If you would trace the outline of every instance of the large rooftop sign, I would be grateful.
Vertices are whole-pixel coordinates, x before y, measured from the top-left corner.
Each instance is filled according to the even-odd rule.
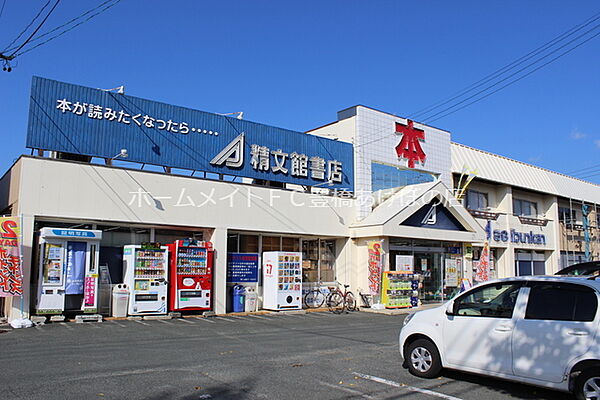
[[[29,148],[57,151],[104,158],[113,158],[124,148],[128,150],[128,160],[134,162],[312,186],[322,184],[328,187],[353,190],[353,145],[312,135],[205,112],[110,92],[34,77],[32,87],[27,142]]]

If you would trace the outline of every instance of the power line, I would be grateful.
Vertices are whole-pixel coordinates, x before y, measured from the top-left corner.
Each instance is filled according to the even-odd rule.
[[[6,3],[6,0],[4,0],[2,6],[2,8],[0,10],[0,19],[3,13],[4,8]]]
[[[508,64],[458,92],[452,97],[447,100],[440,101],[409,115],[410,118],[417,118],[421,115],[426,114],[460,97],[478,87],[502,75],[509,70],[510,70],[548,49],[557,43],[572,35],[582,29],[599,19],[600,19],[600,13],[598,13],[581,23],[568,30],[550,41]]]
[[[6,52],[9,47],[11,46],[26,32],[42,13],[47,6],[48,6],[51,1],[52,0],[48,0],[47,2],[32,20],[18,36],[2,51],[2,53]]]
[[[588,167],[582,168],[567,172],[567,174],[572,174],[576,173],[580,174],[587,170],[592,169],[599,167],[600,167],[600,164],[596,164]]]
[[[592,36],[586,39],[575,46],[569,49],[543,64],[516,79],[481,97],[441,116],[432,120],[426,120],[430,123],[432,123],[467,107],[482,100],[515,83],[521,80],[542,68],[557,60],[565,55],[569,53],[591,40],[600,35],[600,31]],[[456,105],[454,106],[447,109],[456,107]]]
[[[29,37],[25,40],[23,44],[22,44],[15,50],[13,52],[9,57],[8,55],[8,59],[13,59],[18,51],[26,45],[41,28],[46,21],[59,4],[60,0],[57,0],[53,7],[52,8],[48,13],[46,16],[39,25]]]
[[[108,0],[95,7],[74,18],[63,24],[54,28],[51,30],[32,39],[29,43],[33,43],[40,40],[45,37],[68,25],[69,25],[87,15],[94,11],[115,0]],[[102,11],[102,12],[120,2],[122,0],[116,0],[116,2]],[[15,47],[9,48],[4,51],[12,51]],[[81,25],[84,21],[79,24],[69,29],[72,29],[77,26]],[[97,13],[93,16],[98,15]],[[61,35],[57,35],[57,37]]]

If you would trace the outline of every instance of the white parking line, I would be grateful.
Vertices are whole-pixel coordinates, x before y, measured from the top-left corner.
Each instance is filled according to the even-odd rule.
[[[156,321],[166,324],[170,325],[174,325],[170,322],[165,320],[157,319]]]
[[[195,322],[193,322],[193,321],[182,318],[178,318],[180,319],[177,319],[177,321],[185,322],[186,323],[191,324],[195,324]]]
[[[107,322],[115,324],[119,326],[119,327],[126,328],[126,325],[124,325],[114,320],[107,320],[109,321],[105,321]]]
[[[271,320],[271,318],[267,316],[253,315],[252,314],[248,316],[250,316],[250,317],[266,320]]]
[[[210,318],[202,317],[195,317],[193,318],[199,321],[210,323],[214,323],[216,322],[209,319]]]
[[[226,318],[232,318],[242,320],[246,320],[246,318],[245,317],[230,315]]]
[[[71,330],[74,328],[72,327],[67,323],[63,322],[59,322],[59,325],[63,326],[67,329]]]
[[[319,381],[320,384],[329,387],[337,389],[365,399],[374,399],[376,398],[357,390],[351,389],[347,387],[333,384],[321,381]]]
[[[225,321],[234,323],[236,321],[222,317],[215,317],[216,319],[223,320]]]
[[[132,320],[135,322],[146,326],[150,326],[151,325],[147,323],[142,321],[136,320]]]
[[[459,398],[429,390],[400,384],[396,382],[382,378],[377,377],[360,373],[354,372],[354,376],[355,375],[362,378],[394,387],[407,390],[409,391],[421,393],[437,397],[448,400],[463,400]]]

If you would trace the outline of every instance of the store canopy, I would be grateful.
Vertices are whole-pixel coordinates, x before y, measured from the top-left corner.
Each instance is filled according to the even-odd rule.
[[[460,242],[481,243],[485,240],[485,233],[484,229],[440,180],[435,182],[412,185],[402,188],[378,204],[368,216],[361,221],[350,226],[352,238],[389,236]],[[376,192],[375,197],[384,198]]]

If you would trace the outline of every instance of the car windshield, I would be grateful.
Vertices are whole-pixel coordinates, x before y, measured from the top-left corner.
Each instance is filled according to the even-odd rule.
[[[556,273],[556,275],[565,275],[578,276],[582,275],[591,276],[596,276],[600,275],[600,262],[587,262],[585,263],[581,263],[572,265],[561,270]]]

